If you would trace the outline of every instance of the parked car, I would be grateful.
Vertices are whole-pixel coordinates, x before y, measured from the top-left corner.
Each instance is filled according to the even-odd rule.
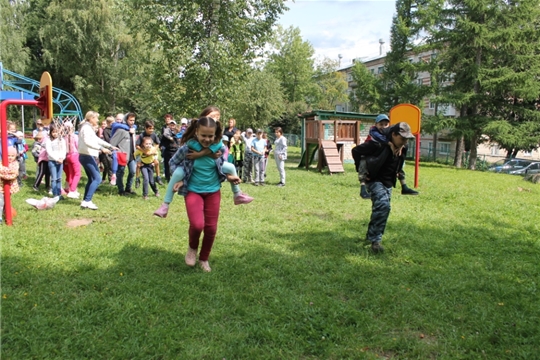
[[[540,174],[540,162],[533,162],[528,165],[520,169],[514,170],[507,172],[510,174],[518,175],[533,174]]]
[[[492,165],[488,170],[500,173],[509,173],[512,171],[520,170],[534,162],[530,160],[518,159],[504,160],[500,160]]]

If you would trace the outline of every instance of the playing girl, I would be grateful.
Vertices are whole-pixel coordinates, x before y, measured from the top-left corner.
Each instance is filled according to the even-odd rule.
[[[184,143],[171,160],[171,168],[184,164],[185,175],[184,180],[174,184],[173,190],[178,190],[181,195],[185,196],[185,202],[189,223],[189,244],[185,260],[187,266],[195,266],[201,233],[204,231],[201,249],[199,255],[199,263],[204,272],[211,272],[208,260],[214,241],[217,230],[221,196],[221,182],[226,180],[233,183],[239,183],[240,179],[236,176],[223,174],[223,167],[225,160],[223,154],[218,158],[205,155],[193,160],[187,159],[189,147]],[[216,136],[221,139],[222,129],[220,123],[209,117],[202,117],[191,124],[183,138],[187,141],[193,139],[204,149],[208,149],[215,141]]]
[[[59,129],[56,124],[51,123],[49,130],[49,138],[45,141],[44,145],[47,153],[49,170],[51,178],[52,193],[53,197],[60,197],[62,200],[61,193],[62,186],[61,186],[63,170],[63,163],[67,153],[65,139],[59,136]]]
[[[194,136],[198,121],[194,120],[184,134],[179,145],[187,145],[186,155],[181,157],[177,156],[180,152],[180,148],[172,158],[169,164],[172,175],[162,204],[154,213],[154,215],[165,218],[168,213],[169,206],[173,199],[175,184],[182,182],[187,186],[187,165],[183,163],[186,159],[192,161],[204,156],[210,156],[216,159],[224,155],[221,131],[218,135],[218,127],[216,127],[216,132],[214,140],[206,149]],[[231,183],[231,188],[235,205],[248,204],[254,199],[241,191],[238,184],[241,182],[237,175],[236,170],[233,164],[229,163],[225,161],[221,166],[223,173],[239,179]],[[210,106],[203,110],[200,118],[207,117],[214,119],[221,130],[221,125],[219,121],[220,115],[218,107]]]
[[[66,142],[67,154],[64,163],[64,171],[66,175],[66,188],[64,189],[68,198],[78,199],[80,195],[77,190],[78,184],[81,178],[81,166],[79,161],[78,144],[78,136],[74,134],[74,125],[69,121],[63,123],[67,133],[65,140]]]

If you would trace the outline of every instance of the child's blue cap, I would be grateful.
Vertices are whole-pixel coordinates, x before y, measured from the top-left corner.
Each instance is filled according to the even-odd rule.
[[[375,120],[375,123],[377,123],[384,120],[389,121],[390,121],[387,115],[383,114],[381,114],[377,116]]]

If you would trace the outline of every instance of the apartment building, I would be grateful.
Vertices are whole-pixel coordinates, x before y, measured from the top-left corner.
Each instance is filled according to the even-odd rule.
[[[443,131],[437,134],[437,140],[435,141],[433,134],[428,134],[422,133],[420,140],[420,152],[422,157],[432,157],[435,151],[439,160],[450,163],[454,160],[456,145],[456,140],[451,138],[449,131]],[[357,86],[352,77],[352,69],[356,62],[362,62],[373,75],[379,75],[383,73],[386,54],[375,56],[376,57],[355,59],[352,64],[341,67],[338,71],[344,74],[348,84],[347,94],[349,95]],[[486,137],[486,142],[478,146],[478,159],[490,162],[494,162],[506,156],[506,152],[499,148],[498,144],[491,142]],[[459,115],[454,106],[450,104],[437,104],[437,113],[450,117],[455,117]],[[429,61],[438,55],[432,51],[409,55],[409,62]],[[435,115],[435,103],[429,98],[425,98],[423,104],[422,113],[425,115]],[[517,157],[527,159],[536,160],[540,160],[540,152],[536,150],[529,152],[520,152]],[[426,86],[430,85],[430,77],[428,72],[420,72],[417,77],[416,81],[420,84]],[[351,104],[347,102],[336,105],[336,111],[343,111],[348,112],[352,111]],[[414,145],[411,141],[412,148],[410,154],[414,153]],[[437,148],[434,148],[435,143]]]

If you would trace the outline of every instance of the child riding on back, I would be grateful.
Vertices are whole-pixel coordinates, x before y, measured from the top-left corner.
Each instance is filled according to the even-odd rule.
[[[218,108],[210,106],[203,110],[200,117],[211,117],[217,124],[216,129],[215,140],[207,147],[202,146],[195,136],[196,130],[198,127],[198,121],[193,121],[185,132],[181,140],[184,149],[180,148],[171,159],[169,164],[172,175],[171,180],[168,185],[164,200],[159,209],[154,212],[154,215],[165,218],[167,216],[169,205],[172,202],[175,184],[178,187],[187,187],[188,176],[189,168],[195,160],[204,156],[208,155],[217,160],[222,156],[224,151],[222,142],[221,125],[219,122],[220,113]],[[234,193],[234,205],[249,204],[254,199],[241,191],[238,185],[241,181],[237,176],[236,170],[233,164],[229,163],[225,160],[221,166],[221,170],[227,177],[231,183],[231,188]]]

